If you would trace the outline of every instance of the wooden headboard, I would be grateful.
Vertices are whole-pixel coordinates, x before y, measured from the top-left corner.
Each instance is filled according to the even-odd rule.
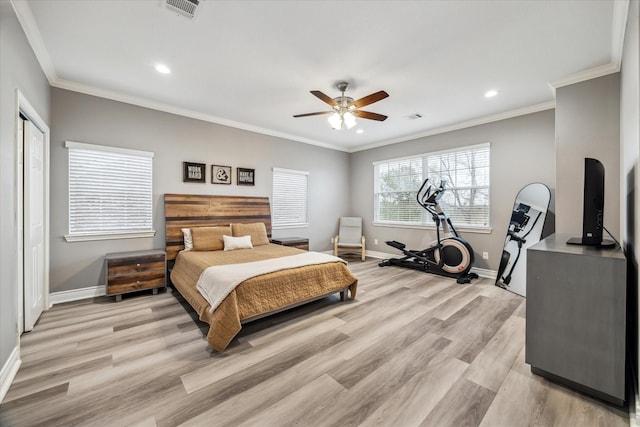
[[[269,238],[271,237],[271,217],[269,197],[218,196],[208,195],[164,194],[165,220],[165,235],[167,256],[167,260],[174,260],[180,250],[184,249],[183,235],[181,229],[186,228],[205,226],[222,226],[234,223],[243,223],[264,222]]]

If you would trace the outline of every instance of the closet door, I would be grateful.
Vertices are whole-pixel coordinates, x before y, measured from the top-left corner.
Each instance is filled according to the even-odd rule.
[[[45,299],[44,291],[45,285],[45,202],[45,157],[44,134],[29,121],[24,121],[24,187],[23,199],[24,207],[23,211],[24,219],[24,331],[31,331],[44,309]]]

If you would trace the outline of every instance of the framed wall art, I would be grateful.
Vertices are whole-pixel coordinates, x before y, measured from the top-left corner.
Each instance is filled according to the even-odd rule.
[[[251,186],[255,185],[255,170],[246,168],[237,168],[237,184],[240,185],[251,185]]]
[[[231,184],[232,178],[232,167],[228,166],[212,165],[211,170],[211,182],[215,184]]]
[[[206,165],[202,163],[183,162],[183,182],[192,182],[205,183],[206,169]]]

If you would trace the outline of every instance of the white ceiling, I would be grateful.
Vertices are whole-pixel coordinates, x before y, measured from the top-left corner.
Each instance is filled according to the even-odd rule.
[[[354,151],[554,107],[554,87],[618,71],[628,0],[540,1],[234,1],[202,0],[193,21],[168,10],[160,0],[123,1],[119,0],[13,0],[17,15],[52,85],[285,138],[347,151]],[[385,89],[391,96],[363,109],[390,116],[383,122],[359,119],[357,127],[348,131],[332,131],[325,116],[293,118],[294,114],[327,110],[328,106],[308,92],[317,89],[332,97],[340,95],[334,84],[342,79],[352,84],[346,95],[357,98]],[[161,62],[173,70],[168,76],[157,73],[153,67]],[[500,95],[486,100],[483,95],[489,88],[498,90]],[[414,112],[424,116],[411,121]]]

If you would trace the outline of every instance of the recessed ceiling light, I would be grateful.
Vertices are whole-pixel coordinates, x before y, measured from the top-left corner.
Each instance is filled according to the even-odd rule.
[[[362,129],[357,129],[356,133],[359,134],[365,133],[364,132],[364,130]]]
[[[497,94],[498,96],[498,91],[496,90],[489,90],[483,95],[487,98],[491,98],[496,96]]]
[[[157,64],[155,68],[157,72],[164,74],[168,74],[172,71],[165,65],[161,64]]]

